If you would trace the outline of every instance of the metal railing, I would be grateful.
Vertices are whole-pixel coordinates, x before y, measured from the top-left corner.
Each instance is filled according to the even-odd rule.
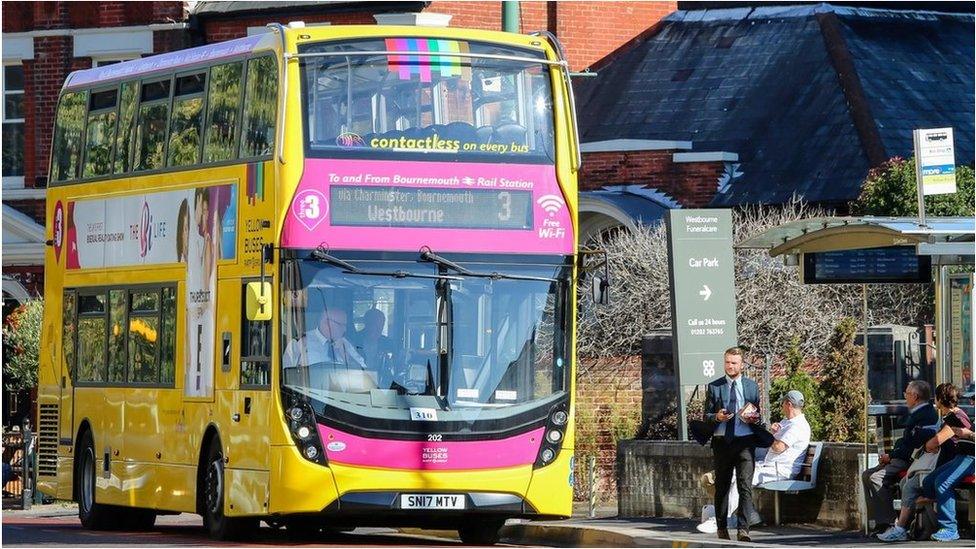
[[[35,460],[36,436],[31,430],[29,421],[25,421],[20,429],[4,431],[2,435],[3,450],[2,454],[3,468],[3,492],[2,505],[3,509],[30,509],[35,494],[36,467]]]

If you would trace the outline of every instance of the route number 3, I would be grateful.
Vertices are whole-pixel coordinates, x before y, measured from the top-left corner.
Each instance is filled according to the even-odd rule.
[[[704,375],[709,377],[715,375],[715,360],[702,360],[703,375]]]
[[[301,211],[303,216],[307,219],[317,219],[320,215],[320,204],[318,196],[311,194],[303,197],[301,204]]]

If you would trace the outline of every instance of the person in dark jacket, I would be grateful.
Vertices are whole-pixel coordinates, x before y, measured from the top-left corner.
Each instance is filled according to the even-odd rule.
[[[759,389],[756,382],[742,376],[743,358],[741,349],[734,347],[725,352],[724,361],[725,375],[708,384],[704,419],[715,428],[711,438],[715,475],[715,495],[714,500],[717,534],[720,539],[729,539],[728,526],[728,495],[734,470],[736,475],[737,487],[740,499],[737,514],[738,541],[751,541],[749,533],[750,519],[756,516],[752,496],[752,481],[755,464],[755,450],[759,440],[754,430],[760,429]]]
[[[874,533],[883,533],[894,523],[896,516],[893,506],[894,488],[900,482],[900,473],[907,470],[910,465],[912,453],[924,444],[931,435],[931,430],[939,420],[938,413],[929,401],[931,397],[931,389],[927,382],[916,380],[909,383],[904,394],[909,413],[899,421],[899,426],[904,429],[902,437],[897,440],[890,452],[879,455],[879,465],[862,472],[862,480],[869,517],[875,524]]]

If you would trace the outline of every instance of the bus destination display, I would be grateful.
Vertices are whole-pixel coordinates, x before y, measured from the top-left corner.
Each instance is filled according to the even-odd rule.
[[[330,190],[331,225],[336,226],[365,226],[531,230],[533,226],[532,192],[527,191],[469,189],[414,188],[385,186],[332,186]]]
[[[918,256],[914,246],[892,246],[888,247],[809,253],[804,254],[804,283],[898,283],[929,282],[931,278],[929,256]]]

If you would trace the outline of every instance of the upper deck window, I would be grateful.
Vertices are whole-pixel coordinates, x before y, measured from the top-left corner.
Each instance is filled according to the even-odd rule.
[[[268,155],[272,153],[275,135],[275,121],[277,109],[277,89],[278,75],[274,58],[267,56],[248,60],[247,69],[242,138],[240,156],[244,158]]]
[[[170,80],[142,84],[138,124],[136,128],[135,151],[136,155],[135,170],[151,170],[163,167],[164,155],[169,108],[169,102]]]
[[[89,102],[88,119],[86,135],[86,153],[83,173],[83,177],[101,176],[110,173],[112,159],[111,157],[117,117],[116,109],[117,89],[91,93]]]
[[[50,178],[53,181],[65,181],[77,178],[81,162],[82,142],[82,133],[85,123],[85,110],[88,91],[78,91],[64,94],[61,98],[56,117]]]
[[[200,73],[186,76],[178,76],[175,80],[175,89],[173,105],[173,110],[168,149],[168,166],[185,166],[199,163],[201,155],[204,94],[206,87],[206,73]]]
[[[546,65],[529,61],[484,58],[379,54],[366,56],[359,52],[426,51],[481,54],[525,58],[544,58],[541,52],[485,43],[419,38],[382,39],[318,43],[299,48],[302,54],[340,54],[304,58],[301,64],[308,154],[312,156],[391,159],[460,160],[466,161],[551,163],[553,159],[553,130],[551,75]]]

